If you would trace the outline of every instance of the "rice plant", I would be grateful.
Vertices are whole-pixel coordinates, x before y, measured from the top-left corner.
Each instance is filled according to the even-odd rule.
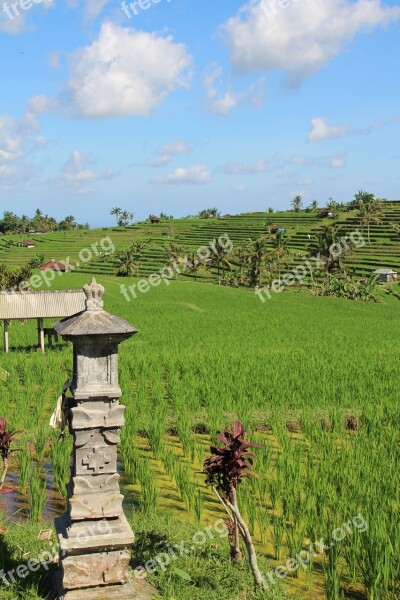
[[[35,466],[32,467],[29,495],[30,513],[30,520],[33,522],[41,522],[46,502],[46,482],[45,480]]]

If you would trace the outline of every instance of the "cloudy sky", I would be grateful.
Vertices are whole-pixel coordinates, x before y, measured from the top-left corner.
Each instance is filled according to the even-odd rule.
[[[345,202],[360,188],[391,199],[400,199],[400,76],[400,3],[392,0],[144,0],[122,3],[118,0],[0,0],[0,75],[2,83],[0,102],[0,209],[30,214],[38,207],[59,218],[68,213],[94,226],[111,224],[110,210],[114,205],[133,211],[138,219],[162,211],[179,217],[212,206],[229,213],[287,207],[293,195],[301,194],[306,202],[316,199],[322,205],[331,196]]]

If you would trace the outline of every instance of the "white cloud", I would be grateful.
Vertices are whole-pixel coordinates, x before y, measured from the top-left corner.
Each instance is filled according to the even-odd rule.
[[[218,116],[227,116],[231,110],[235,108],[244,102],[247,101],[259,108],[264,103],[264,79],[262,78],[257,82],[248,86],[243,92],[239,92],[233,91],[231,84],[226,91],[219,92],[217,88],[221,79],[223,74],[223,70],[221,66],[214,66],[207,74],[204,79],[204,84],[207,94],[205,105],[206,110]]]
[[[345,137],[349,132],[349,128],[348,124],[344,124],[336,126],[329,126],[326,121],[326,117],[320,117],[312,119],[311,124],[310,130],[308,136],[308,142],[316,142],[331,139],[335,139]]]
[[[109,179],[115,175],[111,168],[101,171],[96,172],[93,168],[95,161],[92,157],[82,154],[79,150],[75,149],[71,153],[70,157],[61,170],[61,179],[58,183],[58,187],[66,187],[71,188],[76,192],[80,194],[86,194],[93,191],[93,185],[102,180]]]
[[[53,98],[43,95],[39,95],[29,99],[27,102],[27,105],[30,111],[31,111],[35,114],[44,114],[50,112],[58,108],[58,102]]]
[[[56,69],[59,68],[60,64],[60,56],[61,58],[60,52],[56,51],[51,51],[47,57],[47,63],[52,67]]]
[[[346,159],[341,155],[330,156],[328,163],[331,168],[343,168],[346,164]]]
[[[86,22],[94,19],[101,14],[106,5],[110,4],[110,0],[83,0],[83,9],[84,19]],[[82,0],[68,0],[67,5],[72,8],[82,8]]]
[[[169,144],[164,145],[156,149],[156,153],[158,156],[154,159],[148,160],[145,164],[152,167],[159,167],[167,165],[175,156],[189,154],[191,151],[191,149],[185,141],[181,140],[177,140]]]
[[[75,51],[71,58],[71,72],[68,85],[74,114],[79,117],[94,118],[120,116],[149,115],[174,89],[187,85],[187,72],[191,64],[191,58],[184,44],[175,43],[171,36],[165,37],[155,34],[127,29],[108,22],[102,25],[98,38],[89,46]]]
[[[29,163],[29,156],[46,145],[47,139],[43,136],[38,134],[40,127],[33,112],[26,110],[18,120],[7,115],[0,116],[0,185],[9,189],[15,189],[15,187],[24,187],[31,179],[37,175],[37,169],[34,165]]]
[[[400,122],[400,119],[397,115],[384,120],[380,119],[365,127],[352,128],[347,124],[343,124],[336,126],[331,126],[327,124],[325,117],[319,117],[312,120],[308,137],[308,142],[316,142],[331,139],[343,138],[348,135],[368,135],[373,132],[387,126]]]
[[[43,10],[47,10],[53,7],[55,3],[53,0],[32,0],[30,7],[27,3],[23,3],[30,8],[24,9],[19,2],[1,2],[0,11],[0,31],[11,34],[16,35],[33,28],[31,28],[28,23],[28,16],[39,7]]]
[[[283,4],[267,0],[250,0],[240,10],[237,15],[229,19],[222,27],[230,49],[231,61],[238,70],[244,72],[284,70],[289,85],[297,85],[345,49],[348,44],[359,34],[371,32],[379,26],[384,26],[400,18],[400,6],[383,6],[381,0],[289,0]]]
[[[206,165],[197,165],[189,168],[178,168],[171,173],[165,176],[157,176],[152,179],[152,183],[163,184],[172,184],[176,185],[185,184],[205,184],[211,182],[211,174]]]
[[[238,185],[233,187],[233,191],[240,193],[241,193],[245,192],[246,188],[244,185]]]
[[[240,175],[250,175],[255,174],[264,173],[269,169],[270,159],[261,159],[249,164],[247,163],[228,163],[220,167],[219,171],[225,174]]]
[[[308,166],[312,164],[313,162],[314,161],[309,158],[304,156],[295,156],[291,157],[289,162],[292,164],[300,166]]]

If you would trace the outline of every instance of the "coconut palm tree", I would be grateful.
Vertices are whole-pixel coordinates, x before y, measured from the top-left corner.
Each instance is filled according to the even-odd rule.
[[[318,208],[318,202],[315,200],[313,200],[309,206],[308,208],[310,212],[316,212]]]
[[[209,262],[210,268],[217,268],[218,285],[221,285],[221,270],[223,275],[226,269],[232,270],[232,252],[227,251],[226,246],[221,244],[219,240],[215,239],[212,245],[212,249],[213,251],[210,257]]]
[[[137,261],[132,248],[131,248],[120,251],[117,256],[117,266],[115,270],[115,275],[120,277],[124,277],[133,276],[137,271],[138,266]]]
[[[343,270],[343,258],[352,251],[351,244],[350,246],[348,241],[346,247],[340,243],[340,237],[337,228],[333,225],[325,225],[325,226],[317,230],[314,240],[309,244],[307,248],[311,256],[319,256],[324,260],[328,281],[330,282],[332,274],[335,269]],[[334,252],[332,250],[335,245],[340,246],[340,253]]]
[[[268,253],[267,240],[266,236],[262,236],[256,240],[250,240],[247,250],[248,255],[247,259],[249,282],[250,286],[254,287],[258,285],[261,285],[263,272],[263,268],[265,264],[266,257]]]
[[[302,197],[299,195],[298,195],[292,200],[291,205],[295,212],[300,212],[300,211],[302,207]]]
[[[289,253],[288,244],[288,240],[285,236],[283,231],[278,231],[275,236],[272,242],[273,249],[272,250],[272,254],[276,260],[278,267],[278,276],[280,280],[282,262],[287,263],[285,259]]]
[[[173,240],[170,240],[168,246],[164,247],[164,253],[166,257],[171,263],[172,265],[176,264],[176,265],[180,264],[183,259],[184,261],[184,256],[186,252],[185,246],[181,246]],[[178,273],[177,269],[173,269],[175,270],[175,276],[178,280]]]
[[[356,208],[360,210],[362,205],[373,203],[375,200],[375,195],[362,190],[358,190],[360,191],[354,196],[354,200],[351,204]]]
[[[119,218],[122,211],[122,209],[118,207],[114,207],[110,212],[111,215],[115,215],[117,220],[117,226],[119,223]]]
[[[368,201],[360,204],[359,212],[358,216],[360,219],[360,224],[361,228],[367,227],[368,239],[368,243],[370,243],[370,230],[371,224],[382,225],[383,223],[379,216],[382,208],[379,204],[373,201]]]

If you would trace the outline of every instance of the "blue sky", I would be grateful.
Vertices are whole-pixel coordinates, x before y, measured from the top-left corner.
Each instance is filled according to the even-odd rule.
[[[162,211],[180,217],[215,205],[222,213],[287,208],[293,195],[301,194],[306,204],[315,198],[322,207],[329,197],[347,202],[359,188],[383,197],[399,200],[400,164],[400,101],[399,53],[400,47],[400,3],[392,1],[364,0],[224,0],[215,3],[205,0],[142,0],[122,6],[120,0],[21,0],[4,3],[0,0],[0,71],[3,84],[0,105],[0,209],[30,214],[38,207],[58,218],[72,213],[78,221],[101,227],[114,222],[109,213],[113,205],[134,212],[137,220]]]

